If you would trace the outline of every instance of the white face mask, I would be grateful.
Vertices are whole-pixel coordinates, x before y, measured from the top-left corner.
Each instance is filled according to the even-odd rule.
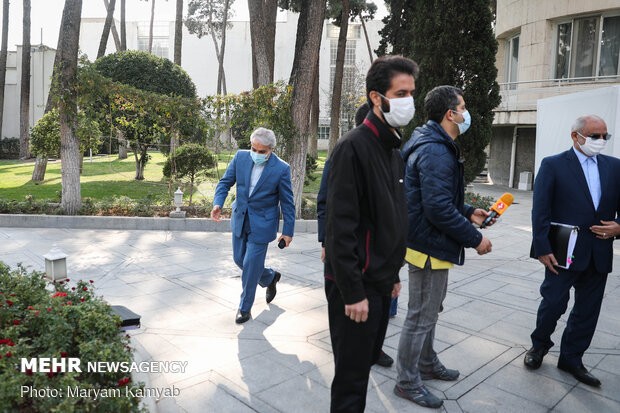
[[[606,140],[602,138],[596,139],[591,138],[583,136],[581,133],[577,132],[579,135],[585,139],[585,143],[583,145],[577,142],[582,151],[585,155],[590,157],[598,155],[603,150],[606,145]]]
[[[390,112],[384,112],[380,106],[380,109],[388,125],[394,128],[402,127],[408,125],[411,120],[414,116],[415,112],[414,100],[413,97],[394,98],[390,99],[379,93],[380,96],[389,101],[390,107]]]

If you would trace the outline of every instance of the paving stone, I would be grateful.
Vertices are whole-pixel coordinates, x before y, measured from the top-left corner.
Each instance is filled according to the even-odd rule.
[[[548,411],[548,408],[524,398],[511,394],[486,383],[482,383],[471,391],[459,399],[459,404],[464,413],[495,413],[499,412],[504,413],[521,413],[525,412],[532,413],[543,413]]]

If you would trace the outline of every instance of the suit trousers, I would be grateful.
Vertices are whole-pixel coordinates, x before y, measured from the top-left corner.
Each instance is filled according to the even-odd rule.
[[[397,383],[399,387],[408,390],[419,388],[422,384],[420,370],[431,371],[443,367],[433,347],[436,324],[447,292],[448,269],[432,270],[429,257],[426,262],[424,268],[419,268],[409,263],[409,292],[408,311],[403,326],[399,343],[397,362]]]
[[[559,318],[565,313],[570,296],[570,288],[574,287],[574,305],[568,319],[561,340],[560,359],[567,364],[578,366],[582,364],[582,356],[589,346],[593,337],[599,316],[607,278],[607,274],[597,272],[592,261],[585,271],[569,271],[558,268],[559,275],[552,273],[549,269],[545,269],[545,278],[540,288],[542,299],[538,309],[536,327],[531,336],[532,344],[535,349],[543,348],[550,349],[554,344],[550,337],[555,329]]]
[[[335,373],[331,388],[331,413],[359,413],[365,410],[367,388],[371,366],[378,360],[385,336],[389,319],[391,296],[368,296],[369,308],[368,318],[366,322],[357,323],[345,315],[345,304],[335,282],[329,279],[325,279],[325,289],[328,305],[328,312],[330,333],[335,365]]]
[[[264,267],[268,243],[256,243],[250,240],[251,236],[250,231],[249,219],[246,215],[243,226],[241,237],[238,237],[233,234],[233,258],[235,263],[242,271],[241,277],[243,290],[240,299],[240,303],[239,310],[245,312],[250,311],[254,302],[257,286],[266,287],[272,282],[275,274],[275,270]]]

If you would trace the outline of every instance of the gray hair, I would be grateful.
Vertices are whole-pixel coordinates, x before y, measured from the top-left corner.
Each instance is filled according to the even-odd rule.
[[[584,126],[585,128],[586,121],[591,120],[598,120],[604,122],[604,120],[600,117],[596,115],[585,115],[576,119],[571,128],[571,132],[579,132],[583,131]]]
[[[275,148],[276,142],[276,138],[274,133],[272,130],[261,127],[258,127],[252,134],[249,141],[253,142],[255,141],[259,143],[267,146],[271,149]]]

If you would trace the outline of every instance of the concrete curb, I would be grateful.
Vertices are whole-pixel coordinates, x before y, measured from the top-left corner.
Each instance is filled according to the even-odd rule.
[[[129,217],[105,216],[75,216],[53,215],[9,214],[0,214],[0,227],[45,228],[96,229],[117,230],[145,230],[223,232],[230,232],[230,219],[225,219],[220,222],[216,222],[208,218]],[[317,220],[295,220],[295,233],[317,233]],[[280,230],[282,227],[282,221],[280,221]]]

